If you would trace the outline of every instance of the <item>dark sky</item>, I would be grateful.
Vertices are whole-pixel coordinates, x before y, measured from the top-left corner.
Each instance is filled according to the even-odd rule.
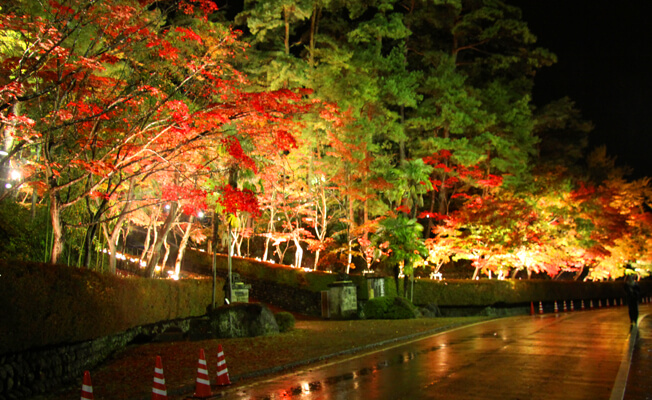
[[[608,154],[616,156],[618,165],[628,165],[636,170],[632,177],[652,176],[652,61],[652,31],[646,26],[652,23],[652,3],[647,0],[505,0],[523,9],[523,18],[537,37],[539,45],[549,49],[558,56],[558,63],[539,72],[535,81],[534,102],[540,104],[566,96],[574,100],[585,118],[593,122],[596,128],[591,136],[591,146],[606,145]]]

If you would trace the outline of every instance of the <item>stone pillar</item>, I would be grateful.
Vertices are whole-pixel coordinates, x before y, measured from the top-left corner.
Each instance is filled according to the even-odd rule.
[[[249,291],[252,285],[248,284],[244,284],[243,282],[236,282],[233,286],[233,296],[232,298],[234,303],[249,303]]]
[[[367,286],[368,296],[368,300],[376,297],[381,297],[385,296],[384,279],[383,277],[373,275],[369,275],[365,277]]]
[[[329,294],[328,292],[330,318],[341,319],[354,318],[357,314],[357,289],[355,285],[352,281],[337,281],[329,285]]]

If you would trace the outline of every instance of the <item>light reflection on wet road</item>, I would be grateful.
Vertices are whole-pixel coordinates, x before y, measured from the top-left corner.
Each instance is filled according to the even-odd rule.
[[[626,306],[597,310],[505,318],[461,328],[416,341],[313,369],[309,369],[263,382],[229,390],[223,398],[255,400],[299,399],[348,400],[369,399],[609,399],[628,343],[629,323]],[[652,312],[649,305],[641,306],[641,315]]]

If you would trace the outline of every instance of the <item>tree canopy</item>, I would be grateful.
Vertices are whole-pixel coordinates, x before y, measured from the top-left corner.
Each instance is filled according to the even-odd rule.
[[[531,97],[537,71],[558,61],[553,53],[540,47],[517,8],[498,0],[244,1],[238,10],[220,10],[212,0],[183,0],[178,2],[107,0],[53,0],[43,4],[22,0],[2,5],[0,12],[0,123],[3,137],[1,158],[2,199],[48,210],[48,234],[45,259],[93,268],[92,256],[106,249],[112,258],[107,271],[115,273],[119,245],[136,240],[140,248],[130,250],[150,277],[167,261],[171,241],[177,248],[176,274],[187,243],[219,250],[217,239],[230,235],[231,252],[294,265],[332,271],[371,270],[401,262],[407,275],[419,274],[413,268],[445,273],[447,266],[469,259],[474,276],[544,273],[557,278],[565,273],[590,279],[614,279],[628,272],[649,275],[652,253],[649,179],[630,181],[602,148],[587,155],[587,138],[592,128],[569,98],[562,99],[536,108]]]

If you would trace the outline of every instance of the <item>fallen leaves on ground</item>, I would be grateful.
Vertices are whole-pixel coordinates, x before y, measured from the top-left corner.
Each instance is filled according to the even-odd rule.
[[[191,396],[195,381],[200,348],[204,348],[211,380],[215,381],[218,345],[222,345],[229,373],[232,379],[292,363],[323,358],[354,348],[367,346],[420,333],[430,332],[436,329],[472,323],[485,319],[480,317],[458,318],[427,318],[407,320],[364,320],[342,321],[318,320],[297,320],[294,330],[280,334],[260,337],[195,341],[184,341],[131,345],[91,371],[95,400],[124,400],[147,399],[151,392],[156,355],[161,355],[168,392],[189,391]],[[46,400],[60,400],[78,397],[81,386],[81,375],[79,387],[69,388],[56,394],[42,397]]]

